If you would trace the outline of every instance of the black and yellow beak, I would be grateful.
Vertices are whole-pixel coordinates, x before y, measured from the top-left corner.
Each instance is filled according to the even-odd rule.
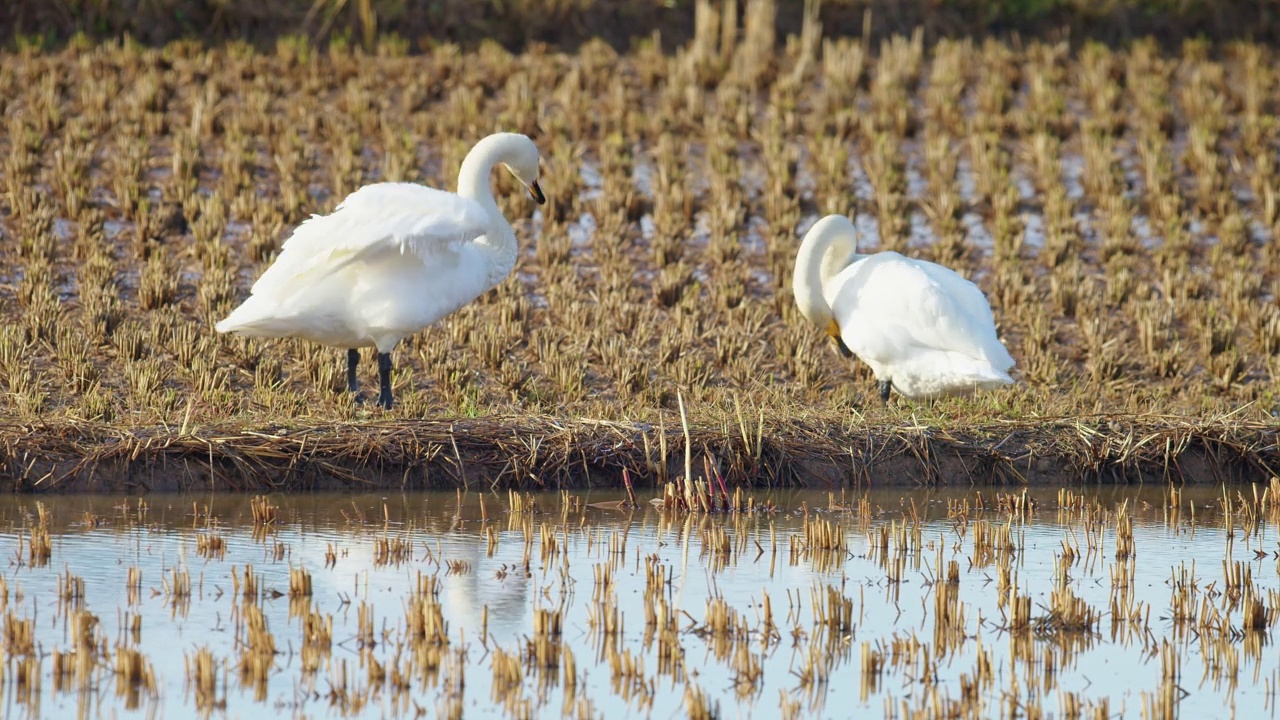
[[[531,194],[536,203],[540,205],[545,204],[546,198],[537,181],[535,181],[528,186]]]
[[[836,341],[839,350],[843,357],[848,358],[853,356],[852,352],[845,343],[842,338],[839,326],[835,319],[832,319],[824,331]]]

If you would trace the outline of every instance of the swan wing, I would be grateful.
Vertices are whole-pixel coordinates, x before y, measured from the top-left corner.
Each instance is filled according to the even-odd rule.
[[[455,254],[461,246],[485,235],[488,230],[488,215],[478,202],[459,195],[411,183],[378,183],[361,188],[347,196],[331,214],[313,216],[299,225],[283,245],[280,255],[250,290],[255,294],[296,285],[301,278],[318,279],[362,259],[387,253],[411,254],[427,264],[442,253]]]
[[[956,352],[977,359],[984,359],[1003,372],[1012,366],[1014,362],[996,335],[994,317],[987,301],[979,288],[953,271],[937,264],[908,258],[893,252],[882,252],[857,262],[834,279],[829,300],[842,329],[854,350],[887,364],[902,362],[924,351]]]

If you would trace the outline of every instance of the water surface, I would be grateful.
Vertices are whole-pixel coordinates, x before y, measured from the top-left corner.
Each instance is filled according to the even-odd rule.
[[[1053,490],[1032,490],[1033,511],[1001,510],[997,491],[786,492],[753,496],[777,511],[714,516],[659,511],[642,496],[638,510],[617,509],[615,494],[527,496],[537,507],[514,512],[508,496],[445,493],[270,496],[276,519],[256,526],[248,496],[58,497],[0,499],[0,548],[4,548],[4,717],[224,715],[230,717],[468,715],[684,716],[687,690],[696,689],[724,716],[867,716],[950,707],[995,716],[1034,706],[1056,717],[1105,704],[1111,717],[1135,717],[1169,708],[1188,717],[1274,717],[1278,674],[1271,645],[1280,599],[1275,506],[1257,501],[1253,488],[1188,488],[1179,497],[1162,488],[1105,488],[1072,500]],[[77,625],[87,613],[95,617],[92,658],[78,676],[55,679],[55,653],[77,652]],[[275,644],[264,679],[246,670],[250,619],[259,613]],[[1054,587],[1067,590],[1098,615],[1087,627],[1071,627],[1059,616]],[[186,668],[206,648],[218,667],[213,695],[197,693]],[[122,647],[140,652],[156,681],[134,686],[116,671]],[[446,628],[434,643],[414,635],[408,616],[437,606]],[[805,539],[805,521],[831,523],[845,550],[826,550]],[[1031,600],[1030,627],[1014,628],[1002,581]],[[43,564],[31,554],[30,537],[40,524],[40,503],[52,550]],[[1117,559],[1117,527],[1132,523],[1132,577],[1122,588],[1130,560]],[[307,636],[307,617],[332,620],[331,640],[322,647]],[[1266,628],[1246,628],[1244,605],[1252,598],[1265,606]],[[290,570],[310,573],[311,596],[290,597]],[[11,634],[29,619],[36,651],[23,654]],[[560,613],[561,634],[538,636],[539,613]],[[244,598],[245,566],[260,582],[256,597]],[[19,670],[34,658],[41,679],[37,688]],[[572,655],[576,687],[567,692],[565,656]],[[1245,570],[1252,576],[1245,591],[1227,575]],[[141,572],[140,592],[129,593],[129,569]],[[504,684],[511,661],[521,669],[517,685]],[[663,636],[661,617],[674,618],[675,633]],[[727,609],[738,617],[726,625],[713,620]],[[957,564],[958,583],[945,582],[951,561]],[[1008,543],[993,551],[979,537]],[[190,580],[190,597],[175,589]],[[847,611],[849,624],[830,619]]]

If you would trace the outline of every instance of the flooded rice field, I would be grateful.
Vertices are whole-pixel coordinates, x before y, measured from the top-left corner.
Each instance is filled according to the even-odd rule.
[[[893,250],[946,265],[980,286],[1016,364],[1016,387],[947,408],[961,426],[1008,418],[1155,414],[1271,422],[1280,409],[1280,180],[1276,53],[1266,43],[1189,40],[1174,49],[1149,39],[1118,47],[1062,40],[936,39],[917,32],[876,41],[825,32],[812,3],[800,37],[777,37],[772,0],[697,4],[695,35],[677,48],[650,40],[623,51],[596,40],[570,51],[439,44],[415,54],[390,37],[369,53],[340,42],[317,48],[301,35],[274,46],[78,42],[57,50],[0,52],[0,413],[77,436],[87,422],[116,427],[254,429],[273,423],[346,421],[360,414],[345,394],[341,352],[304,343],[217,335],[211,327],[242,302],[295,227],[367,183],[405,180],[453,190],[462,158],[478,138],[498,130],[525,132],[539,145],[547,206],[535,207],[506,176],[496,176],[494,192],[521,245],[514,272],[499,287],[396,348],[394,419],[551,415],[671,423],[681,394],[696,425],[715,426],[735,403],[838,422],[853,409],[874,421],[883,418],[867,366],[839,359],[825,336],[799,316],[791,285],[800,236],[827,213],[852,217],[862,251]]]
[[[401,37],[315,45],[307,36],[281,37],[274,47],[182,41],[154,47],[126,40],[0,51],[0,491],[270,490],[499,482],[498,489],[575,488],[625,469],[666,480],[691,440],[736,484],[851,483],[865,475],[911,483],[1075,483],[1081,480],[1267,481],[1280,465],[1280,184],[1277,55],[1268,43],[1140,40],[1118,46],[1044,38],[939,38],[923,31],[881,38],[837,33],[808,2],[798,37],[774,32],[785,3],[698,1],[688,41],[649,39],[621,50],[597,39],[571,48],[440,44],[410,48]],[[503,173],[493,187],[520,245],[514,271],[499,287],[397,345],[391,377],[395,407],[372,413],[346,393],[344,348],[220,334],[213,327],[244,300],[297,225],[366,184],[400,180],[455,190],[462,158],[479,138],[498,130],[523,132],[537,142],[547,205],[537,206]],[[848,359],[800,313],[792,285],[801,236],[827,213],[851,217],[862,251],[892,250],[945,265],[977,284],[991,305],[999,337],[1015,359],[1014,386],[932,404],[880,402],[869,365]]]
[[[5,718],[85,716],[370,717],[688,716],[1083,717],[1275,717],[1280,672],[1274,662],[1274,624],[1280,612],[1279,480],[1265,486],[997,491],[778,492],[740,499],[742,511],[689,514],[645,501],[631,509],[619,494],[464,494],[0,498],[0,613],[4,614],[0,695]]]

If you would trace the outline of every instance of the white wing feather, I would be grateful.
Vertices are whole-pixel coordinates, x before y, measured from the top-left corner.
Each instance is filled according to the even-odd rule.
[[[299,225],[283,245],[280,255],[252,287],[251,293],[257,294],[295,284],[302,275],[319,272],[317,279],[368,256],[390,252],[410,253],[426,263],[442,252],[456,252],[458,247],[487,234],[488,215],[479,203],[459,195],[411,183],[379,183],[360,188],[351,194],[329,215],[314,215]]]
[[[896,253],[885,252],[875,254],[847,269],[832,281],[829,300],[841,325],[870,342],[872,347],[865,348],[874,358],[889,361],[910,357],[915,350],[937,350],[959,352],[976,359],[985,359],[1002,371],[1012,366],[1013,361],[995,335],[993,315],[985,298],[977,287],[947,268],[931,263],[911,260]]]

